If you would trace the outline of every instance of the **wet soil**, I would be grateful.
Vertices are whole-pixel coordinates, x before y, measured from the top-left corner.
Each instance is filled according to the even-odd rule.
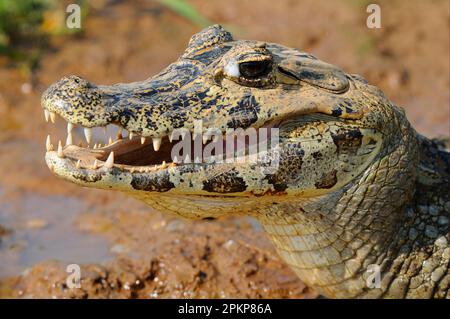
[[[4,58],[0,58],[0,200],[0,297],[45,298],[246,298],[315,298],[317,293],[304,285],[280,259],[258,225],[249,218],[239,217],[210,221],[193,222],[167,217],[120,193],[81,188],[53,177],[43,161],[45,135],[65,136],[65,125],[60,121],[51,126],[44,122],[40,102],[40,94],[51,83],[68,74],[77,74],[101,85],[140,80],[155,74],[181,54],[190,36],[200,29],[155,2],[146,1],[116,2],[96,5],[84,23],[84,36],[54,38],[37,71],[31,76],[26,75]],[[223,24],[233,31],[235,38],[249,38],[281,43],[307,51],[352,73],[360,74],[382,89],[389,98],[405,108],[408,117],[419,132],[430,136],[449,135],[449,1],[379,1],[382,9],[382,29],[369,30],[364,23],[367,15],[363,1],[276,1],[262,0],[258,2],[231,0],[226,3],[196,0],[190,2],[211,21]],[[67,264],[81,265],[81,289],[70,289],[67,285]]]

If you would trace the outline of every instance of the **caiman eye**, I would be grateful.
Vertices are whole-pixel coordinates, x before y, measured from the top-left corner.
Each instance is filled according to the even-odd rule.
[[[262,77],[266,75],[270,72],[271,66],[271,61],[267,60],[264,60],[260,61],[255,61],[243,62],[239,64],[239,71],[240,75],[246,78],[251,79]]]

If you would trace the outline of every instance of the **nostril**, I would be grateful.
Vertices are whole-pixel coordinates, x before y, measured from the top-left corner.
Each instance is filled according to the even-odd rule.
[[[69,88],[80,89],[89,88],[93,87],[91,83],[80,77],[76,75],[71,75],[63,78],[58,82],[57,81],[59,89]]]

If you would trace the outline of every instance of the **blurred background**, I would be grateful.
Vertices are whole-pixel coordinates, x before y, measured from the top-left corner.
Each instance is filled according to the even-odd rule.
[[[163,216],[140,203],[121,194],[81,188],[53,177],[44,163],[46,134],[64,136],[65,124],[61,121],[51,126],[44,122],[39,95],[53,82],[66,75],[77,74],[97,84],[109,84],[142,80],[158,72],[181,55],[191,35],[210,24],[219,23],[231,31],[236,39],[252,39],[279,43],[312,53],[322,60],[337,65],[349,73],[361,74],[373,84],[379,86],[392,101],[405,108],[408,118],[420,133],[430,136],[449,135],[450,118],[449,21],[449,0],[377,1],[381,8],[381,29],[369,29],[366,25],[368,0],[261,0],[257,1],[243,0],[132,0],[61,1],[51,0],[0,0],[0,297],[155,298],[231,297],[314,298],[316,293],[304,285],[279,259],[258,225],[252,219],[237,217],[216,221],[191,222]],[[66,284],[66,266],[71,263],[80,264],[82,271],[82,288],[70,290]],[[66,7],[73,2],[80,6],[81,28],[68,29]]]

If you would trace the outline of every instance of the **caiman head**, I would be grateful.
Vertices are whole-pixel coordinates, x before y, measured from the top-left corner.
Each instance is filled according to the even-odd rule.
[[[390,103],[376,87],[370,85],[360,76],[347,74],[335,66],[322,62],[312,55],[277,44],[246,40],[234,40],[231,34],[216,24],[191,37],[187,48],[180,58],[158,74],[144,81],[110,86],[96,85],[76,76],[68,76],[50,86],[41,97],[46,117],[54,121],[56,114],[69,123],[66,146],[54,144],[47,138],[46,162],[51,171],[57,176],[82,186],[123,191],[141,199],[154,207],[189,218],[203,218],[234,213],[251,213],[258,207],[271,206],[274,201],[314,197],[334,192],[355,181],[364,170],[382,156],[400,135],[402,112]],[[233,150],[252,149],[256,155],[242,160],[218,160],[220,153],[216,150],[210,158],[199,158],[194,153],[195,148],[203,152],[214,147],[230,143]],[[106,126],[112,124],[130,133],[126,139],[119,134],[118,139],[100,147],[93,147],[91,128]],[[90,147],[77,146],[73,143],[72,128],[83,127]],[[182,141],[193,148],[174,158],[173,151]],[[239,129],[244,138],[243,146],[228,132]],[[256,142],[244,134],[252,130],[258,134]],[[201,123],[202,131],[196,131],[196,124]]]

